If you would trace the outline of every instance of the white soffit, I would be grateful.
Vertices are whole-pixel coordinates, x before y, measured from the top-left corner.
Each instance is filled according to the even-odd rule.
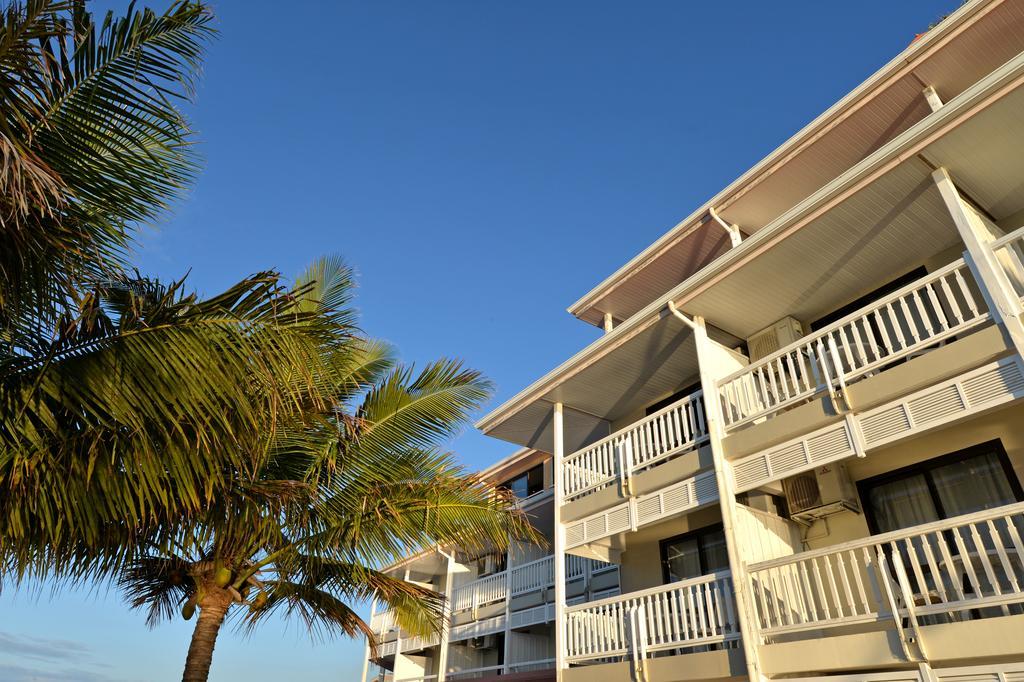
[[[911,159],[801,229],[797,238],[784,240],[686,302],[685,309],[734,334],[746,338],[786,315],[809,322],[921,265],[924,259],[960,243],[958,234],[931,177],[931,168],[918,158]]]

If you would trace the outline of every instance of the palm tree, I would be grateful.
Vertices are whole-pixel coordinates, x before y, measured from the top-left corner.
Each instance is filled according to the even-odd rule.
[[[212,34],[210,12],[198,2],[175,2],[165,13],[132,9],[122,18],[109,13],[98,25],[81,0],[30,0],[8,3],[0,12],[0,297],[0,325],[14,316],[44,310],[72,302],[82,281],[94,281],[120,271],[136,225],[154,219],[188,187],[198,168],[191,128],[175,103],[190,98],[205,44]]]
[[[459,545],[470,550],[506,546],[511,537],[536,537],[508,495],[463,472],[439,446],[463,425],[468,414],[489,394],[488,382],[450,359],[436,362],[419,371],[397,365],[384,345],[359,339],[352,345],[324,345],[324,364],[336,370],[323,375],[323,391],[339,397],[328,409],[307,411],[288,424],[278,424],[274,442],[255,471],[232,470],[236,486],[213,500],[204,514],[170,526],[150,538],[152,545],[119,579],[124,595],[133,607],[147,609],[150,626],[181,612],[187,620],[199,611],[182,679],[189,682],[207,679],[217,635],[226,618],[234,612],[240,628],[251,629],[275,613],[298,617],[312,635],[364,635],[373,643],[373,633],[354,611],[353,603],[373,597],[391,606],[403,628],[423,634],[439,628],[442,599],[435,593],[388,576],[378,569],[409,553],[438,545]],[[299,280],[298,307],[320,315],[350,317],[351,273],[336,260],[322,260]]]
[[[154,219],[186,189],[198,169],[191,128],[176,104],[190,96],[205,44],[212,34],[210,12],[198,2],[175,2],[163,13],[131,8],[125,16],[94,20],[82,1],[28,0],[0,8],[0,523],[0,579],[115,570],[149,528],[201,510],[217,489],[231,484],[225,464],[249,471],[268,445],[267,414],[286,420],[310,401],[330,405],[333,397],[316,392],[322,344],[347,343],[353,332],[340,319],[322,319],[300,309],[274,272],[259,273],[206,300],[184,294],[181,281],[165,286],[125,271],[124,254],[139,223]]]
[[[319,377],[335,370],[322,362],[325,345],[351,346],[354,330],[342,316],[322,316],[301,306],[294,290],[285,288],[275,272],[252,275],[221,294],[204,299],[183,292],[183,281],[165,285],[135,276],[108,280],[82,296],[78,311],[50,320],[36,317],[9,328],[0,345],[0,580],[54,575],[80,579],[115,571],[149,529],[204,510],[219,489],[234,486],[234,471],[252,471],[275,437],[274,423],[334,403]]]

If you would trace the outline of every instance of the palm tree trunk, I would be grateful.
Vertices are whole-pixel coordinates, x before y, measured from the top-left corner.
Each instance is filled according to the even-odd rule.
[[[207,682],[214,649],[221,625],[232,602],[226,591],[224,595],[216,594],[209,594],[198,604],[199,610],[196,624],[191,641],[181,682]],[[221,592],[215,588],[214,592]]]

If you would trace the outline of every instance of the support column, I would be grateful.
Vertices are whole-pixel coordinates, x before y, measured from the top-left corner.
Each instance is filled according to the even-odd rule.
[[[370,659],[370,645],[369,638],[367,638],[364,650],[364,656],[361,680],[363,682],[367,682]],[[371,606],[371,621],[372,623],[373,607]]]
[[[513,559],[513,541],[510,537],[506,559],[505,579],[506,583],[504,635],[503,648],[503,674],[508,674],[510,670],[511,636],[511,603],[513,587],[512,577]]]
[[[966,248],[965,258],[980,288],[995,322],[1001,326],[1010,345],[1016,349],[1019,362],[1024,356],[1024,324],[1021,320],[1021,304],[1004,269],[990,245],[995,240],[998,227],[978,210],[964,200],[945,168],[939,168],[933,172],[933,178],[952,217]]]
[[[563,485],[564,434],[563,413],[563,406],[560,402],[553,405],[553,456],[554,486],[553,514],[554,522],[554,546],[553,559],[554,585],[556,682],[563,682],[563,671],[566,666],[565,617],[565,539],[561,516],[564,492]]]
[[[452,613],[452,594],[454,567],[455,563],[454,556],[454,549],[452,554],[443,554],[447,557],[446,566],[446,573],[444,587],[445,604],[443,610],[443,627],[439,641],[437,682],[445,682],[447,674],[450,632]]]
[[[734,479],[730,463],[726,460],[722,444],[725,434],[721,417],[722,413],[717,387],[717,379],[738,369],[744,364],[729,350],[711,340],[707,334],[706,323],[702,317],[694,317],[694,329],[709,439],[716,475],[723,526],[735,597],[743,650],[750,682],[761,682],[763,678],[757,655],[759,638],[754,604],[750,597],[750,585],[735,531],[736,508]]]

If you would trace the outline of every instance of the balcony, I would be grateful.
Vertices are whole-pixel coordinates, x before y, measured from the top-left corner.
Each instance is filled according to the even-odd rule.
[[[631,477],[681,453],[697,448],[708,439],[702,393],[697,392],[651,415],[564,458],[562,468],[562,478],[565,501],[572,501],[613,485],[618,481],[626,482]]]
[[[760,635],[769,642],[844,634],[852,629],[896,629],[907,660],[915,660],[915,647],[923,646],[920,630],[931,624],[960,623],[1024,613],[1024,503],[1017,503],[826,548],[748,566]]]
[[[453,590],[452,602],[454,611],[474,610],[479,607],[538,590],[553,587],[554,583],[554,559],[551,555],[468,583]],[[575,556],[566,555],[566,580],[568,581],[607,571],[616,570],[617,566]]]
[[[725,428],[729,431],[770,418],[826,394],[842,409],[847,386],[946,344],[989,321],[989,314],[965,263],[960,259],[826,327],[720,380],[717,388],[722,405]]]
[[[566,608],[566,656],[570,663],[600,662],[632,655],[646,658],[649,653],[676,650],[684,651],[737,639],[740,635],[735,612],[730,572],[721,572],[637,592],[573,606]]]

